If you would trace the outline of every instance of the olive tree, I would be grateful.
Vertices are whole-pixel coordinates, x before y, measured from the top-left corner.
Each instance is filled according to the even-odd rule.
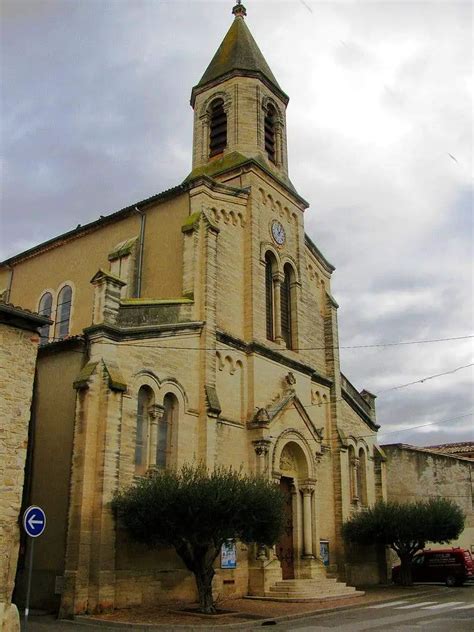
[[[412,503],[386,502],[380,501],[370,508],[355,515],[343,525],[343,537],[349,543],[365,545],[372,544],[384,544],[390,546],[397,554],[401,561],[400,574],[400,583],[405,586],[412,585],[411,563],[415,554],[425,547],[425,542],[445,543],[458,537],[464,527],[465,516],[457,504],[447,499],[441,498],[435,498]]]
[[[209,471],[202,465],[193,467],[186,465],[180,471],[158,470],[117,493],[111,503],[115,517],[122,524],[133,539],[152,548],[162,545],[172,546],[190,571],[194,574],[199,597],[200,611],[207,613],[215,612],[212,590],[212,581],[215,573],[214,564],[224,542],[230,538],[247,543],[254,542],[271,545],[277,541],[283,525],[283,498],[278,487],[273,483],[262,478],[247,476],[234,470],[221,467]]]

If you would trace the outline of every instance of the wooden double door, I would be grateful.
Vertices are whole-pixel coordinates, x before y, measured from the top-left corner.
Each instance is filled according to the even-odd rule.
[[[280,481],[280,487],[285,499],[284,509],[285,509],[284,529],[283,533],[277,545],[277,556],[280,561],[282,569],[282,575],[283,579],[294,579],[294,554],[293,531],[293,495],[292,491],[293,485],[293,478],[282,477]]]

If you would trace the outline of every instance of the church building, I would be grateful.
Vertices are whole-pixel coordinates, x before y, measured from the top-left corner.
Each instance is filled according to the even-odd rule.
[[[384,580],[384,551],[345,549],[340,527],[351,515],[385,497],[385,456],[378,446],[374,396],[366,390],[358,391],[340,371],[337,306],[330,289],[334,268],[305,232],[305,213],[311,212],[308,203],[294,188],[288,174],[286,110],[289,101],[247,27],[245,7],[239,2],[233,9],[234,21],[190,97],[194,115],[192,171],[181,184],[39,245],[0,263],[0,289],[6,301],[40,313],[53,322],[42,326],[34,390],[24,504],[42,505],[48,517],[47,530],[36,543],[31,606],[56,607],[65,616],[195,595],[194,579],[171,549],[151,552],[133,542],[114,521],[109,504],[115,492],[156,468],[179,468],[186,463],[204,463],[209,468],[221,465],[260,474],[279,484],[286,497],[286,531],[274,548],[236,543],[236,568],[219,568],[215,580],[215,594],[293,597],[351,594],[351,586]],[[24,588],[28,542],[23,542],[17,585],[19,600]]]

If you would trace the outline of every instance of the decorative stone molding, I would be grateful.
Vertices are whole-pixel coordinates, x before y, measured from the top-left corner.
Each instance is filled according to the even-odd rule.
[[[270,418],[268,410],[265,408],[259,408],[255,414],[254,419],[254,421],[258,423],[259,424],[267,424],[270,422]]]
[[[285,381],[288,386],[294,386],[296,383],[296,379],[293,373],[294,372],[289,372],[285,377]]]
[[[252,442],[256,455],[260,457],[268,454],[270,449],[271,444],[271,440],[269,439],[259,439]]]
[[[153,404],[153,405],[149,407],[148,412],[150,419],[157,422],[160,421],[164,414],[164,408],[162,405],[158,404]]]

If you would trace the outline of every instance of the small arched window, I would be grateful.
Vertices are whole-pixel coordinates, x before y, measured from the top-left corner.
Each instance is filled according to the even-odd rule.
[[[291,265],[287,263],[284,267],[284,278],[281,287],[281,324],[282,336],[286,344],[287,348],[292,348],[293,344],[292,343],[293,336],[292,327],[292,318],[294,291],[293,283],[294,275]]]
[[[134,459],[136,475],[144,475],[148,467],[148,461],[150,424],[149,413],[153,400],[153,393],[148,386],[142,386],[139,390],[138,394],[136,428],[135,455]]]
[[[47,318],[51,318],[52,308],[52,294],[49,292],[45,292],[42,296],[39,303],[38,313],[43,316],[46,316]],[[50,333],[50,325],[46,324],[41,327],[39,331],[40,335],[40,344],[45,344],[48,342]]]
[[[276,125],[276,111],[274,106],[270,103],[267,107],[265,114],[264,123],[265,147],[268,157],[272,162],[276,163],[276,135],[275,131]]]
[[[66,285],[60,291],[58,295],[56,313],[55,338],[61,339],[65,337],[69,334],[70,318],[72,298],[72,290],[70,286]]]
[[[223,99],[219,98],[211,102],[209,109],[210,118],[209,139],[209,153],[210,157],[222,153],[227,145],[227,116],[224,107],[224,103]]]
[[[274,340],[274,299],[273,280],[274,258],[268,251],[265,256],[265,293],[266,315],[266,336],[268,340]]]
[[[171,438],[173,429],[176,425],[178,417],[179,409],[178,401],[175,395],[171,393],[167,393],[163,399],[164,412],[163,416],[158,426],[157,450],[156,455],[156,465],[160,468],[166,468],[169,464],[171,448]]]

